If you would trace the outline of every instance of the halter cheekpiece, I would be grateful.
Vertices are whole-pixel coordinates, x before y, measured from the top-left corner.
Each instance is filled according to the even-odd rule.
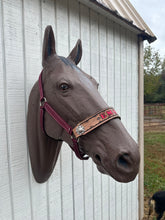
[[[48,103],[46,97],[45,98],[43,92],[42,79],[42,71],[39,77],[39,82],[40,102],[40,122],[41,128],[44,133],[46,133],[44,127],[44,116],[45,110],[65,131],[70,135],[73,145],[74,146],[70,146],[71,148],[75,153],[78,158],[82,160],[86,160],[90,158],[84,154],[84,153],[80,151],[78,142],[78,138],[83,135],[85,135],[96,128],[109,121],[115,118],[120,118],[120,117],[113,108],[108,108],[96,113],[93,115],[87,118],[79,123],[72,129],[72,127],[65,122],[61,117]]]

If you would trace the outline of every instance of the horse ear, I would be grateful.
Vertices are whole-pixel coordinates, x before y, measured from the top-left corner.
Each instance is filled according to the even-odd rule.
[[[44,37],[43,45],[42,58],[42,65],[44,66],[49,56],[54,55],[52,54],[56,54],[55,45],[55,40],[53,30],[51,26],[47,26],[45,30]]]
[[[80,62],[82,55],[82,44],[80,39],[79,39],[76,44],[75,46],[72,50],[68,57],[69,59],[73,61],[76,65]]]

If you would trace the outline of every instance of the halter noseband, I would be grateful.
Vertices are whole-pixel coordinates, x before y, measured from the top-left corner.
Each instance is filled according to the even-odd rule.
[[[84,153],[80,151],[78,142],[78,138],[83,135],[85,135],[96,128],[105,123],[108,121],[112,120],[114,118],[120,118],[120,117],[113,108],[111,108],[105,109],[91,116],[79,123],[72,130],[72,127],[66,123],[56,111],[48,104],[47,100],[44,96],[43,92],[42,79],[42,71],[39,77],[39,82],[40,102],[40,122],[41,128],[44,133],[46,133],[44,127],[44,113],[45,111],[62,127],[70,136],[72,140],[73,146],[74,147],[70,146],[71,148],[75,153],[78,158],[82,160],[86,160],[90,158],[84,154]]]

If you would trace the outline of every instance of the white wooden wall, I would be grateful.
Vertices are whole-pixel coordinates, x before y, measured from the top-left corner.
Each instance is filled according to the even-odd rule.
[[[42,41],[45,27],[49,24],[53,26],[56,38],[56,44],[57,52],[61,55],[67,56],[70,50],[72,49],[78,38],[81,38],[83,46],[83,55],[80,67],[88,73],[94,76],[100,84],[100,91],[110,106],[114,106],[117,111],[122,117],[122,121],[135,140],[138,141],[138,59],[137,36],[81,4],[76,0],[62,0],[58,1],[48,0],[0,0],[0,220],[73,220],[138,220],[138,177],[134,182],[126,184],[122,184],[115,181],[110,177],[100,174],[91,160],[83,162],[77,159],[66,144],[63,145],[62,150],[53,174],[47,183],[43,184],[36,183],[32,175],[29,159],[27,142],[26,137],[26,119],[28,99],[29,93],[41,70],[41,63]]]

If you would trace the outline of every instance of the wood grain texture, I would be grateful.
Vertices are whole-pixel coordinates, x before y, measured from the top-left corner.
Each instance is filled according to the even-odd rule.
[[[80,3],[80,12],[79,10],[80,16],[80,36],[82,41],[83,49],[83,54],[80,66],[86,73],[91,74],[90,67],[91,63],[90,50],[90,34],[89,15],[89,8],[81,4]],[[84,190],[84,203],[85,215],[85,219],[93,219],[93,203],[94,205],[93,198],[93,169],[92,160],[90,159],[86,161],[83,161],[83,170]]]
[[[133,35],[132,36],[132,84],[132,116],[131,121],[133,122],[132,125],[132,136],[137,143],[138,143],[138,104],[138,83],[137,85],[138,79],[138,46],[137,42],[138,42],[137,36]],[[138,177],[136,177],[135,181],[134,179],[134,184],[132,184],[132,210],[138,210]],[[132,219],[138,219],[138,216],[135,211],[132,214]]]
[[[5,220],[20,220],[24,219],[31,220],[85,220],[89,219],[94,220],[138,220],[138,177],[132,182],[128,184],[122,184],[115,181],[110,177],[100,174],[95,165],[91,159],[84,162],[78,160],[67,145],[64,143],[54,171],[48,182],[43,184],[36,183],[33,177],[30,164],[26,136],[26,117],[29,93],[35,81],[37,80],[42,68],[41,64],[42,44],[44,30],[47,25],[52,25],[56,40],[56,50],[59,55],[67,56],[74,46],[79,37],[82,41],[83,53],[82,60],[79,65],[83,70],[94,77],[100,85],[99,90],[101,94],[109,105],[115,107],[116,111],[121,115],[122,121],[135,140],[138,141],[138,49],[137,36],[124,28],[85,6],[76,0],[64,0],[60,1],[46,0],[18,0],[14,1],[4,0],[0,0],[0,49],[0,93],[0,100],[1,104],[0,113],[0,122],[1,120],[0,133],[1,137],[0,148],[1,153],[0,158],[1,163],[0,172],[1,179],[0,184],[0,219]]]
[[[24,87],[24,72],[23,49],[22,22],[22,1],[17,1],[13,2],[7,1],[3,1],[4,23],[4,44],[5,48],[6,72],[6,103],[7,107],[6,112],[7,123],[8,141],[8,157],[10,161],[10,183],[12,190],[13,218],[16,219],[23,219],[31,216],[30,196],[29,192],[28,172],[28,168],[26,138],[25,104]],[[20,211],[24,209],[26,206],[26,212]],[[24,187],[24,190],[21,189]]]
[[[140,36],[138,39],[138,73],[139,77],[138,78],[139,81],[138,96],[138,137],[139,149],[141,157],[140,167],[139,171],[138,180],[138,185],[139,193],[138,191],[139,199],[139,204],[138,202],[139,210],[139,218],[140,220],[143,218],[144,214],[144,128],[144,105],[143,107],[144,99],[144,78],[143,65],[144,59],[143,50],[144,48],[143,41]]]
[[[121,55],[120,57],[121,51],[121,38],[120,27],[119,25],[115,25],[114,30],[114,62],[115,76],[114,91],[115,97],[115,101],[114,106],[119,115],[120,115],[121,111]],[[119,213],[117,210],[121,210],[122,210],[121,203],[121,183],[116,182],[116,200],[116,220],[120,220],[122,215],[121,211]]]
[[[127,49],[126,51],[127,44],[126,31],[124,28],[121,28],[121,43],[120,47],[121,51],[120,57],[121,61],[121,98],[121,108],[120,113],[122,120],[122,124],[123,122],[124,126],[127,126],[127,77],[126,60],[127,58],[126,53]],[[121,200],[121,208],[122,218],[125,219],[127,218],[127,207],[126,209],[127,199],[128,189],[127,184],[121,184],[122,189]]]
[[[70,147],[65,143],[64,143],[61,149],[61,156],[60,160],[61,168],[61,185],[62,213],[62,219],[64,220],[69,218],[74,219],[73,194],[72,188],[73,190],[72,183],[73,176],[72,169],[72,153]],[[69,32],[68,19],[68,2],[67,0],[64,0],[60,1],[56,1],[56,23],[57,33],[56,33],[58,45],[58,54],[67,57],[69,54],[69,43],[68,38],[69,40],[69,35],[68,30]]]
[[[12,188],[10,184],[11,179],[10,158],[8,144],[8,136],[7,117],[6,110],[7,112],[6,93],[6,64],[5,55],[4,34],[4,25],[3,4],[1,0],[0,3],[0,53],[0,101],[1,105],[0,112],[0,120],[1,124],[0,129],[0,134],[1,138],[0,145],[0,150],[1,154],[0,155],[1,166],[0,171],[0,203],[1,207],[0,212],[0,219],[1,219],[5,216],[9,219],[13,214],[13,201],[12,196],[13,198]],[[8,207],[8,209],[5,208]]]
[[[74,213],[74,219],[84,219],[85,217],[84,197],[84,183],[83,174],[84,176],[83,169],[83,161],[79,160],[78,159],[75,155],[76,154],[72,154],[72,160],[73,184],[73,193]],[[69,51],[71,51],[74,47],[78,39],[81,38],[80,35],[81,30],[80,29],[80,23],[79,12],[80,8],[79,3],[75,0],[69,0],[69,12],[68,10],[69,16]],[[83,57],[84,55],[84,50],[83,52]]]
[[[108,103],[110,106],[114,106],[115,104],[115,92],[114,88],[115,82],[115,74],[114,61],[115,63],[114,56],[114,52],[115,48],[114,41],[114,23],[111,21],[107,20],[107,56],[108,64],[107,62],[108,76],[108,80],[107,78],[108,86],[107,90],[108,96]],[[115,200],[116,186],[115,181],[113,178],[109,178],[109,218],[111,219],[115,218],[116,214],[115,214],[117,210],[116,209],[116,198]]]
[[[25,81],[26,91],[26,108],[27,110],[28,100],[29,94],[34,83],[38,78],[41,68],[42,37],[41,20],[41,5],[39,0],[37,1],[25,1],[27,0],[23,1],[23,8],[24,30],[24,49],[25,69],[24,67],[26,83]],[[37,184],[34,179],[31,169],[30,160],[29,162],[29,178],[31,202],[32,215],[32,219],[47,219],[48,215],[47,202],[47,193],[46,184]]]
[[[132,58],[131,47],[132,40],[131,38],[131,34],[128,30],[127,33],[127,62],[126,60],[127,64],[127,113],[132,106],[131,100],[132,101],[131,97],[132,87],[132,83],[131,85],[132,79],[132,75],[131,70],[132,72],[131,63]],[[128,183],[127,200],[127,216],[128,220],[131,220],[132,218],[132,211],[131,212],[130,209],[131,206],[131,211],[132,209],[132,183]],[[130,134],[132,133],[132,124],[131,120],[132,114],[132,110],[128,116],[128,112],[127,114],[127,129]]]
[[[99,16],[99,69],[100,87],[100,92],[106,103],[108,101],[108,97],[107,88],[108,84],[107,83],[107,78],[108,73],[107,66],[107,35],[106,18],[102,16]],[[109,182],[108,181],[109,177],[106,175],[102,175],[101,181],[102,189],[102,197],[101,195],[102,203],[102,219],[108,220],[109,218],[109,212],[106,211],[109,209],[109,193],[108,195],[109,189],[109,185],[108,187]]]
[[[48,219],[53,220],[53,219],[57,219],[61,220],[62,218],[62,196],[61,173],[61,166],[60,159],[61,161],[61,156],[60,156],[57,161],[55,168],[51,176],[46,185],[47,201]],[[42,0],[41,2],[41,6],[42,26],[41,25],[42,32],[42,40],[43,38],[45,29],[48,24],[51,25],[54,31],[55,38],[56,40],[57,34],[57,26],[56,19],[57,15],[56,10],[56,4],[54,1],[48,0]]]
[[[91,66],[91,75],[96,79],[99,84],[100,81],[100,76],[99,65],[100,67],[99,58],[99,18],[98,14],[90,10],[90,48]],[[102,184],[101,175],[98,171],[95,164],[93,164],[93,207],[94,219],[97,220],[101,219],[102,213]]]

